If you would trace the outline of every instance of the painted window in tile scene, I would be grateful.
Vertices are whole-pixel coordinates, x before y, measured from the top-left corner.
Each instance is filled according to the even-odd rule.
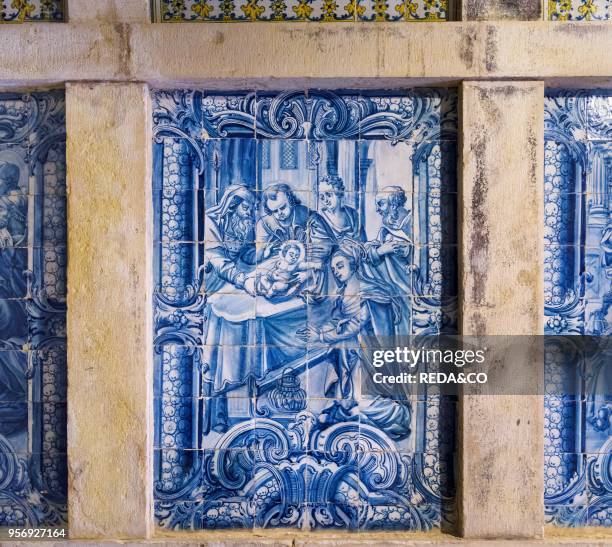
[[[282,140],[280,143],[280,159],[281,169],[285,170],[290,169],[298,169],[298,141],[292,140]]]
[[[0,0],[0,23],[48,22],[61,22],[65,20],[65,0]]]
[[[152,0],[152,9],[154,21],[164,23],[210,21],[222,22],[243,21],[273,21],[277,22],[298,21],[338,22],[347,21],[447,21],[449,11],[448,0],[345,0],[341,2],[330,0],[291,0],[287,1],[269,0],[241,0],[234,2],[223,0]]]
[[[612,0],[548,0],[548,19],[554,21],[577,21],[600,20],[612,19]]]
[[[286,527],[309,529],[382,529],[421,530],[454,524],[454,440],[455,402],[431,391],[424,396],[383,391],[374,395],[362,391],[360,377],[373,372],[359,348],[358,336],[454,333],[456,328],[456,93],[444,90],[365,94],[322,91],[215,95],[181,90],[154,92],[155,300],[155,512],[157,525],[167,529]],[[278,158],[289,142],[298,160],[296,168],[282,169]]]
[[[67,466],[66,455],[66,280],[65,129],[63,91],[30,94],[0,94],[0,526],[60,526],[66,523]]]
[[[551,335],[586,335],[606,343],[612,333],[612,94],[594,92],[558,91],[548,93],[545,108],[545,329]],[[579,368],[579,380],[571,392],[564,388],[576,373],[574,352],[549,347],[546,355],[545,436],[545,499],[547,522],[565,526],[612,526],[612,363],[606,355]]]

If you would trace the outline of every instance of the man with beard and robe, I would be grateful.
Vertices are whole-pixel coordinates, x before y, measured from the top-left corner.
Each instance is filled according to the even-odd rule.
[[[25,240],[27,237],[26,222],[27,208],[27,197],[19,186],[20,171],[18,166],[14,164],[6,162],[0,162],[0,195],[3,199],[3,206],[6,210],[6,218],[0,231],[0,248],[10,247],[25,246]]]
[[[264,375],[302,358],[306,352],[306,347],[294,337],[297,330],[307,324],[308,316],[307,296],[313,301],[319,299],[324,301],[326,277],[323,259],[329,256],[330,249],[309,234],[324,231],[324,222],[318,214],[302,204],[292,189],[288,184],[280,182],[269,185],[262,193],[261,204],[263,214],[256,225],[257,257],[258,275],[275,267],[281,251],[288,242],[298,243],[304,246],[305,252],[300,267],[296,268],[288,282],[290,288],[288,296],[263,294],[259,297],[257,306],[258,340],[262,347],[262,371]],[[298,287],[300,291],[295,293],[290,290]]]
[[[393,287],[396,295],[408,296],[412,293],[411,276],[411,270],[413,254],[412,227],[412,216],[410,210],[405,207],[407,200],[406,194],[402,188],[397,186],[386,186],[376,196],[376,211],[381,216],[382,224],[376,239],[368,243],[368,255],[370,264],[374,267],[377,275],[388,284]],[[396,334],[403,335],[410,334],[409,326],[410,312],[409,306],[404,304],[401,323],[397,325]],[[405,303],[409,300],[404,298]]]
[[[206,215],[205,224],[205,242],[206,248],[204,270],[206,275],[205,280],[205,288],[208,293],[214,293],[227,284],[243,289],[254,294],[253,285],[246,284],[249,272],[252,272],[255,263],[254,228],[255,195],[245,186],[236,184],[228,187],[225,191],[218,205],[211,208]]]
[[[205,223],[204,287],[207,298],[205,311],[202,355],[203,371],[202,387],[204,396],[213,396],[213,400],[208,401],[203,424],[204,434],[212,430],[224,431],[228,428],[227,392],[248,385],[252,379],[261,375],[258,349],[253,347],[256,339],[255,296],[255,274],[254,214],[256,201],[254,193],[246,186],[235,184],[227,187],[219,203],[207,211]]]

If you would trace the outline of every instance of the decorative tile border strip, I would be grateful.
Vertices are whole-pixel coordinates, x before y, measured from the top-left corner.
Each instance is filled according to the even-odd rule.
[[[448,0],[152,0],[152,10],[154,21],[163,23],[186,22],[236,22],[243,21],[293,22],[304,21],[333,22],[344,21],[444,21],[448,19]]]
[[[169,23],[182,22],[250,22],[254,21],[283,22],[315,21],[320,22],[357,21],[449,21],[453,9],[453,0],[151,0],[153,22]],[[67,0],[0,0],[0,23],[49,22],[66,22]],[[547,17],[549,21],[573,21],[608,20],[612,18],[612,0],[548,0]]]
[[[612,18],[612,0],[548,0],[548,19],[552,21],[575,21],[598,20],[608,20]]]
[[[64,22],[66,13],[66,0],[0,0],[0,23],[49,22]]]

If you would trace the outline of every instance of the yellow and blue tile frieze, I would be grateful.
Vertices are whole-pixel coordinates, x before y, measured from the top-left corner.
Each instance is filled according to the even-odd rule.
[[[153,22],[171,23],[176,22],[232,22],[257,21],[280,22],[312,21],[321,22],[356,21],[446,21],[452,18],[453,0],[150,0]],[[61,22],[67,21],[67,0],[0,0],[0,23]],[[547,0],[546,18],[551,21],[583,21],[612,19],[612,0]]]
[[[66,12],[65,5],[65,0],[0,0],[0,23],[48,22],[64,22]]]
[[[178,22],[228,22],[251,21],[285,22],[308,21],[326,22],[349,21],[444,21],[448,19],[448,0],[153,0],[152,7],[154,21],[167,23]]]
[[[606,20],[612,18],[612,0],[548,0],[548,19],[552,21],[577,21],[600,20]]]

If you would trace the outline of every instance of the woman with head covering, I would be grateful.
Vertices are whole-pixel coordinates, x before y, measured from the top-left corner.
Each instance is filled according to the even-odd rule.
[[[338,287],[330,319],[319,326],[310,326],[297,332],[296,336],[305,342],[312,343],[318,342],[335,346],[337,358],[333,369],[328,372],[325,388],[326,394],[342,400],[335,405],[343,407],[346,415],[360,413],[361,419],[371,423],[388,434],[394,440],[405,438],[410,432],[410,404],[406,401],[395,401],[399,398],[391,391],[376,396],[372,400],[358,406],[359,393],[356,384],[359,377],[359,366],[364,367],[366,373],[373,374],[375,370],[360,348],[360,336],[373,337],[394,337],[395,327],[401,320],[401,306],[393,295],[392,287],[370,275],[364,265],[367,255],[363,246],[357,241],[344,241],[331,257],[331,268]]]

